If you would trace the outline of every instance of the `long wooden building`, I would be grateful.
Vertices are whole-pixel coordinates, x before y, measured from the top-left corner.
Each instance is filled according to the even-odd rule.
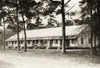
[[[38,46],[42,46],[40,47],[44,46],[48,48],[51,47],[61,47],[62,43],[62,27],[57,27],[53,28],[48,28],[42,29],[28,30],[26,31],[27,39],[27,47],[33,47],[37,45]],[[86,47],[90,47],[90,29],[89,25],[85,24],[87,25],[80,25],[70,26],[66,26],[66,46],[69,47],[84,47],[82,48]],[[17,36],[16,34],[6,40],[8,46],[18,47],[17,46]],[[23,47],[24,47],[24,33],[22,30],[19,34],[20,40],[20,46]]]

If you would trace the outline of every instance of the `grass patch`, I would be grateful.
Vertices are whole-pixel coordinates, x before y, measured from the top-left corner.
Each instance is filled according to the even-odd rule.
[[[0,61],[0,68],[13,68],[12,65],[12,64],[4,62],[5,61]]]
[[[90,63],[91,64],[99,64],[100,62],[99,58],[100,60],[100,56],[98,55],[91,55],[89,50],[76,50],[78,49],[74,50],[76,49],[69,50],[71,49],[67,50],[66,54],[61,54],[61,50],[53,49],[28,49],[28,51],[26,52],[18,53],[18,51],[16,50],[7,50],[3,51],[5,50],[0,50],[0,53],[8,55],[10,55],[8,54],[17,56],[32,57],[39,57],[50,58],[56,60],[54,59],[60,60],[65,59],[63,60],[69,59],[67,60],[75,61],[79,63],[86,64]]]

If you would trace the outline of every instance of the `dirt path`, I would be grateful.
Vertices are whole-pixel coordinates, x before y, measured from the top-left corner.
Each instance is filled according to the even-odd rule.
[[[5,62],[1,64],[3,65],[0,65],[0,68],[98,68],[100,67],[100,64],[96,64],[88,63],[89,62],[85,63],[82,63],[82,61],[80,62],[74,60],[74,58],[72,59],[69,58],[71,57],[61,58],[57,58],[56,60],[56,56],[54,60],[54,58],[47,57],[35,56],[30,56],[20,55],[14,54],[16,55],[12,54],[14,55],[10,54],[0,53],[0,61]],[[4,67],[3,66],[4,64]]]

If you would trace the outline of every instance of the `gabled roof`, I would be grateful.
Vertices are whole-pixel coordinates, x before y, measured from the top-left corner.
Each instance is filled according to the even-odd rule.
[[[62,36],[62,27],[56,27],[54,28],[48,28],[42,29],[28,30],[26,32],[27,36],[27,40],[31,40],[44,39],[52,39],[61,38]],[[89,25],[76,25],[74,26],[66,26],[66,37],[72,36],[76,36],[82,32],[82,30],[83,30]],[[17,40],[17,34],[14,35],[6,40],[6,41],[10,41]],[[22,30],[19,34],[20,38],[20,40],[24,39],[24,33]]]

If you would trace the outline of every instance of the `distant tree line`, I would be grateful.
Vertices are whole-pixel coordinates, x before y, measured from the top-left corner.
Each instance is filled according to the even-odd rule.
[[[80,6],[82,10],[81,11],[81,15],[82,13],[81,17],[83,21],[82,24],[89,24],[91,28],[91,54],[95,53],[96,55],[97,48],[99,48],[100,50],[100,18],[99,20],[100,12],[100,0],[83,0],[80,2]],[[97,45],[96,41],[98,38],[99,45],[98,43],[98,47],[96,45]],[[93,40],[94,42],[95,43],[92,42]],[[94,48],[93,46],[94,43]]]

